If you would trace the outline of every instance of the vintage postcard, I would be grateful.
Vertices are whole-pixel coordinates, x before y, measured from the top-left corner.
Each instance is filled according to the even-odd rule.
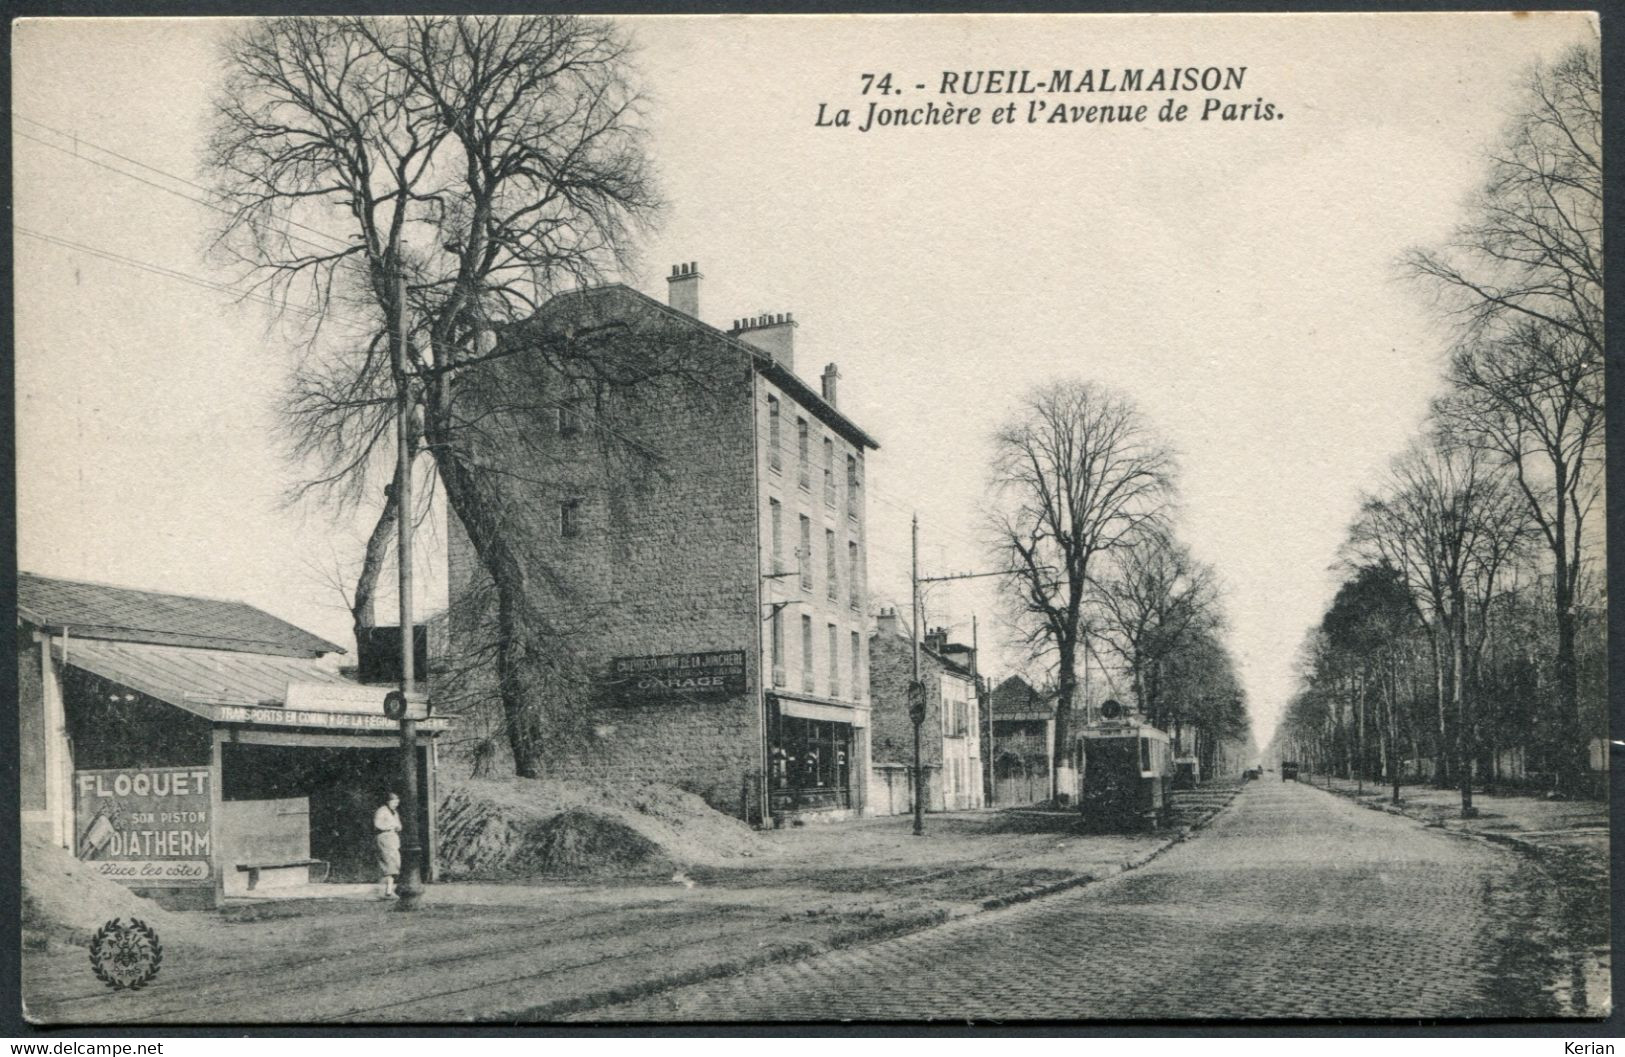
[[[1599,17],[1587,11],[1276,15],[429,16],[19,20],[12,40],[23,1014],[33,1026],[657,1023],[1575,1020],[1611,1013],[1603,387],[1602,72]]]

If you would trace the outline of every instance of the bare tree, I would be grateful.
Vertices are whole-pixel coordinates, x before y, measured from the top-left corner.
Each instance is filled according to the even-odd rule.
[[[1539,323],[1518,322],[1499,338],[1488,338],[1462,346],[1452,357],[1449,376],[1452,389],[1436,403],[1437,414],[1458,442],[1479,449],[1507,466],[1538,532],[1550,563],[1556,646],[1554,672],[1557,713],[1567,728],[1569,779],[1579,774],[1584,746],[1578,691],[1576,630],[1578,593],[1584,566],[1585,528],[1602,491],[1603,363],[1586,342],[1569,331]]]
[[[1141,711],[1154,726],[1173,726],[1178,743],[1178,729],[1185,715],[1178,707],[1170,708],[1164,694],[1164,667],[1201,633],[1215,631],[1219,624],[1217,581],[1211,567],[1193,558],[1188,549],[1165,531],[1145,532],[1134,545],[1118,550],[1110,573],[1102,578],[1095,595],[1101,635],[1131,671]]]
[[[1172,492],[1172,457],[1150,432],[1132,401],[1092,382],[1063,381],[1039,387],[1025,397],[1015,415],[995,434],[991,480],[993,500],[990,524],[998,558],[1012,575],[1005,581],[1030,651],[1054,659],[1058,692],[1052,782],[1058,795],[1059,771],[1066,757],[1084,630],[1084,610],[1094,589],[1096,557],[1128,546],[1163,523]]]
[[[1438,403],[1440,416],[1460,441],[1494,453],[1511,467],[1550,555],[1557,644],[1555,678],[1557,711],[1569,728],[1569,778],[1579,774],[1585,749],[1580,713],[1576,653],[1576,589],[1581,574],[1583,526],[1600,488],[1604,338],[1602,237],[1603,207],[1600,59],[1596,46],[1577,46],[1552,63],[1535,66],[1525,82],[1524,104],[1491,157],[1489,178],[1448,247],[1438,251],[1413,251],[1407,260],[1409,271],[1437,291],[1462,324],[1462,340],[1449,366],[1452,391]]]
[[[1491,153],[1488,180],[1470,205],[1470,218],[1457,229],[1449,244],[1440,250],[1414,250],[1405,258],[1408,271],[1438,291],[1472,336],[1496,332],[1510,320],[1541,324],[1574,337],[1592,357],[1603,355],[1603,208],[1600,55],[1596,45],[1575,46],[1553,63],[1536,65],[1525,78],[1523,107],[1506,128],[1500,146]]]
[[[1442,766],[1447,733],[1453,719],[1455,731],[1455,765],[1464,816],[1472,815],[1473,715],[1467,676],[1471,657],[1469,634],[1476,615],[1480,623],[1503,573],[1509,569],[1527,537],[1527,516],[1505,475],[1495,463],[1476,450],[1451,444],[1436,434],[1396,459],[1382,495],[1367,498],[1351,534],[1351,546],[1365,564],[1386,563],[1396,569],[1409,587],[1428,632],[1434,656],[1435,696],[1439,719],[1438,761]]]
[[[479,458],[480,446],[514,441],[516,423],[582,391],[657,376],[673,352],[662,342],[639,340],[614,321],[516,329],[562,286],[593,280],[626,263],[633,234],[657,206],[639,130],[640,97],[628,79],[628,42],[608,21],[563,17],[282,18],[255,22],[231,39],[205,165],[231,210],[217,245],[245,266],[260,292],[297,308],[306,343],[285,406],[291,452],[312,471],[305,487],[352,505],[365,500],[378,473],[394,470],[388,433],[397,392],[404,387],[415,410],[413,455],[428,453],[451,511],[463,524],[496,588],[502,635],[498,663],[504,707],[518,771],[535,774],[536,670],[551,664],[546,623],[523,596],[530,569],[504,529],[514,505],[512,465]],[[352,607],[357,626],[368,623],[394,519],[394,496],[388,495],[370,538]],[[531,361],[522,388],[495,364],[519,356]]]

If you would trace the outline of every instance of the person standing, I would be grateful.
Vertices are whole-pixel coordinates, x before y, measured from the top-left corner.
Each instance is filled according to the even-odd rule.
[[[398,812],[399,796],[392,791],[387,793],[384,803],[378,807],[373,817],[378,863],[382,884],[381,899],[396,899],[395,882],[401,868],[400,843],[401,824]]]

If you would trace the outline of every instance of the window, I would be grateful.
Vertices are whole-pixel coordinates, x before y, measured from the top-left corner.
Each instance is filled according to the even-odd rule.
[[[782,551],[782,541],[783,517],[782,504],[776,499],[770,499],[770,520],[771,542],[772,572],[778,574],[785,572]]]
[[[783,608],[775,607],[772,613],[770,624],[772,677],[774,686],[782,686],[785,682]]]
[[[837,599],[837,567],[835,534],[833,530],[826,529],[825,536],[826,543],[825,550],[826,594],[829,599]]]
[[[851,608],[856,609],[860,607],[860,587],[861,581],[859,565],[859,555],[858,544],[854,541],[848,541],[848,562],[849,604]]]
[[[810,441],[807,421],[803,418],[797,419],[798,469],[798,484],[803,489],[810,489]]]
[[[577,537],[581,534],[580,511],[581,501],[578,497],[565,500],[560,503],[560,533],[562,537],[569,538]]]
[[[834,448],[833,441],[826,437],[823,441],[824,458],[823,475],[825,504],[833,508],[836,503],[835,470],[834,465]]]
[[[775,396],[768,396],[769,436],[768,444],[769,450],[769,468],[776,471],[781,469],[781,425],[780,402]]]
[[[565,399],[560,403],[557,413],[557,421],[558,433],[559,437],[571,437],[577,435],[580,431],[581,409],[581,400],[578,396]]]
[[[850,633],[850,675],[851,679],[850,696],[853,701],[863,700],[862,685],[862,657],[861,652],[862,642],[859,632],[854,631]]]
[[[854,519],[858,517],[861,505],[860,484],[858,474],[857,458],[853,455],[848,455],[846,460],[847,478],[847,515]]]
[[[838,696],[840,677],[838,627],[831,622],[827,627],[827,668],[828,672],[827,695],[831,697]]]
[[[801,618],[802,676],[802,691],[810,693],[814,691],[813,627],[811,616],[804,614]]]
[[[800,580],[802,588],[808,590],[812,589],[811,554],[811,523],[809,517],[802,515],[800,519],[800,547],[798,554],[800,565]]]

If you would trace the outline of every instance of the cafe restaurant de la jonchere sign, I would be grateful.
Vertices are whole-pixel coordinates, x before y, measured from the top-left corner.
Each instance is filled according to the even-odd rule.
[[[76,853],[100,876],[134,887],[185,887],[211,884],[211,776],[208,768],[175,767],[84,770],[75,772],[76,806]]]
[[[656,701],[721,698],[745,693],[745,653],[741,649],[697,653],[615,658],[611,664],[609,687],[611,693],[620,703],[627,704]]]

